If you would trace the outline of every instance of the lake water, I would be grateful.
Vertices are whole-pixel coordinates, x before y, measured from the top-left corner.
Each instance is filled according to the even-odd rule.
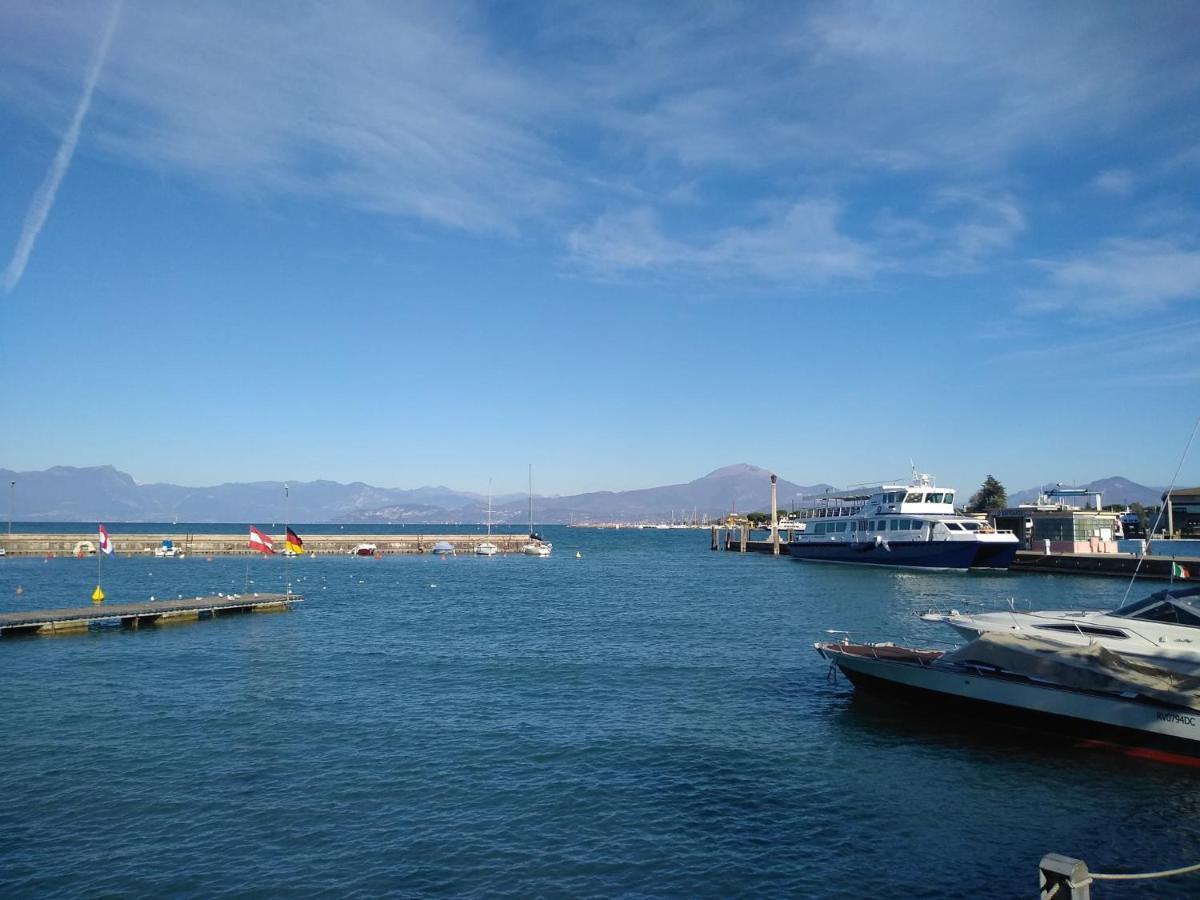
[[[1125,592],[1124,580],[1038,575],[925,574],[814,565],[709,550],[707,531],[600,531],[550,528],[553,558],[388,557],[105,559],[103,584],[111,602],[239,590],[281,590],[286,576],[307,599],[288,613],[239,616],[155,629],[0,641],[0,896],[307,896],[314,895],[617,896],[1034,896],[1037,860],[1051,850],[1083,858],[1097,871],[1146,871],[1200,861],[1199,770],[1137,760],[1050,737],[947,722],[903,706],[857,697],[843,678],[833,685],[812,646],[828,628],[929,646],[954,635],[914,618],[913,610],[982,604],[1113,607]],[[0,559],[0,610],[86,604],[95,582],[96,560]],[[1196,895],[1200,877],[1143,886],[1096,885],[1097,898]]]

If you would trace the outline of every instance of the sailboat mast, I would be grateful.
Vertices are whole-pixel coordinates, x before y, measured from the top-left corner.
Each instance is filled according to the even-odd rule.
[[[532,465],[529,464],[528,474],[529,488],[529,531],[531,538],[534,533],[533,522],[532,493]]]

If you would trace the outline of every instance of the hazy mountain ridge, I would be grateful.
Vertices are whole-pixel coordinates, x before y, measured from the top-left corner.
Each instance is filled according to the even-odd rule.
[[[1,510],[13,499],[16,521],[283,522],[389,523],[486,522],[487,497],[442,486],[428,486],[412,489],[382,488],[359,482],[344,484],[332,481],[290,482],[286,509],[283,482],[226,483],[208,487],[191,487],[162,483],[139,484],[129,475],[110,465],[85,468],[58,466],[38,472],[17,472],[0,468],[0,483],[17,481],[14,496],[2,498]],[[766,511],[770,503],[769,470],[741,463],[722,467],[690,482],[624,491],[599,491],[567,496],[534,497],[534,516],[537,523],[649,522],[723,517],[728,512]],[[1085,488],[1103,490],[1105,504],[1158,504],[1163,488],[1144,486],[1118,475],[1085,484]],[[523,524],[528,520],[528,498],[510,494],[492,499],[492,522],[497,525]],[[801,485],[781,477],[778,482],[778,504],[782,512],[832,488],[829,484]],[[1009,503],[1033,502],[1043,487],[1011,492]]]
[[[379,488],[360,482],[345,484],[330,481],[290,482],[286,510],[283,482],[227,483],[204,488],[160,483],[140,484],[111,465],[83,468],[61,466],[34,473],[0,469],[0,482],[16,480],[14,518],[27,521],[282,522],[285,518],[293,522],[485,522],[487,515],[487,498],[441,486],[410,489]],[[723,515],[733,509],[741,512],[769,508],[769,471],[746,463],[724,467],[687,483],[616,492],[590,492],[571,496],[535,497],[535,521],[542,523],[679,520]],[[492,520],[495,524],[524,523],[528,515],[528,498],[511,495],[493,498]],[[829,485],[802,486],[781,478],[777,484],[780,509],[787,509],[800,496],[823,492]]]

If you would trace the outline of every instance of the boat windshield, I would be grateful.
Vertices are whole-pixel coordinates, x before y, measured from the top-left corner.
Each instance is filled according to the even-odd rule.
[[[1200,587],[1171,591],[1161,591],[1126,605],[1114,611],[1112,615],[1125,618],[1168,623],[1200,628]]]

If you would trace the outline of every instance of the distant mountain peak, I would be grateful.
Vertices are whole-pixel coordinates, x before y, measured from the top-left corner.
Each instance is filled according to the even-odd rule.
[[[745,463],[738,463],[719,468],[702,477],[705,479],[739,477],[749,475],[769,477],[771,473],[765,469]]]

